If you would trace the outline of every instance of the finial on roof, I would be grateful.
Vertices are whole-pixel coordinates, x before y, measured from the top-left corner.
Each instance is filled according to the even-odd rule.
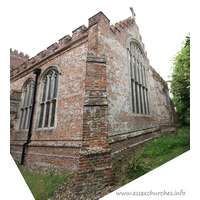
[[[136,15],[134,11],[133,7],[130,7],[130,9],[132,13],[132,19],[135,20],[135,17]]]

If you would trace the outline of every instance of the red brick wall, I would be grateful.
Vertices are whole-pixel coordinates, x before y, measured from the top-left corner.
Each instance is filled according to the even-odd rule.
[[[33,72],[33,68],[41,68],[41,73],[38,80],[35,109],[33,120],[33,127],[31,141],[26,151],[25,163],[26,162],[43,165],[53,164],[62,167],[66,167],[69,169],[76,170],[79,156],[78,152],[80,151],[82,137],[83,115],[83,109],[85,85],[85,64],[87,49],[87,40],[79,41],[76,35],[76,40],[77,42],[75,47],[70,47],[63,51],[58,53],[52,57],[47,58],[41,63],[27,67],[25,71],[21,71],[20,66],[18,75],[13,75],[17,72],[14,71],[11,80],[10,89],[21,89],[25,81],[30,77],[34,77]],[[40,79],[44,71],[51,66],[57,66],[61,71],[58,93],[58,99],[56,120],[56,124],[54,128],[37,129],[37,115],[39,107]],[[16,160],[20,162],[21,156],[21,151],[22,145],[27,139],[28,130],[19,130],[15,129],[14,138],[11,142],[11,153]]]
[[[106,88],[107,77],[106,74],[106,58],[103,56],[99,58],[100,53],[99,49],[101,45],[99,39],[95,46],[90,46],[88,50],[90,52],[87,57],[86,64],[86,70],[85,93],[84,107],[83,118],[83,142],[82,147],[80,153],[79,165],[76,180],[75,192],[77,193],[88,192],[93,190],[97,190],[106,186],[113,184],[113,175],[111,163],[111,149],[108,142],[107,115],[108,110],[108,106]],[[93,40],[93,38],[97,38],[96,34],[99,32],[94,31],[89,36],[89,40]],[[98,25],[93,24],[98,29],[99,29]],[[102,15],[98,16],[101,17]]]
[[[107,122],[107,105],[99,105],[91,106],[87,105],[84,109],[83,128],[83,143],[82,148],[80,154],[79,165],[76,180],[75,192],[86,192],[100,189],[106,186],[113,184],[113,175],[111,163],[111,149],[108,143]]]

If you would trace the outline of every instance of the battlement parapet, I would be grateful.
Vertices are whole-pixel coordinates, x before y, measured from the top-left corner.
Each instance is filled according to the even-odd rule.
[[[73,31],[72,32],[72,38],[73,40],[79,38],[77,37],[81,37],[79,36],[83,34],[89,29],[84,25],[83,25],[79,27]]]
[[[26,70],[29,69],[39,63],[48,58],[56,53],[60,52],[65,49],[69,47],[74,43],[80,39],[85,37],[88,36],[88,29],[84,24],[73,31],[72,32],[72,37],[69,35],[67,35],[62,38],[55,43],[51,45],[44,50],[39,53],[35,56],[29,59],[29,57],[27,57],[27,60],[22,64],[18,67],[12,70],[10,74],[10,78],[12,79],[22,73]],[[88,23],[90,28],[93,25],[100,22],[109,27],[110,20],[101,12],[100,12],[93,16],[94,17],[89,18],[89,22]],[[20,54],[16,52],[12,52],[13,55],[20,55]]]
[[[65,36],[59,40],[59,43],[60,45],[64,45],[73,39],[72,38],[70,35],[67,35]]]
[[[29,57],[26,53],[25,57],[22,52],[18,53],[18,51],[14,50],[15,51],[10,50],[12,55],[20,57],[26,58],[25,62],[11,71],[10,76],[11,80],[12,79],[22,73],[28,69],[29,69],[40,63],[46,59],[54,55],[55,54],[59,53],[67,48],[68,48],[74,43],[82,38],[87,37],[88,35],[88,29],[95,24],[99,23],[108,29],[114,37],[118,37],[118,35],[122,34],[124,29],[125,30],[131,27],[135,26],[134,27],[138,28],[134,20],[131,18],[126,19],[115,24],[115,26],[111,25],[110,27],[110,20],[105,16],[103,12],[100,12],[93,16],[93,17],[89,18],[88,24],[88,28],[84,25],[83,25],[72,31],[72,36],[68,35],[67,35],[60,39],[55,43],[51,45],[44,50],[39,53],[35,56],[29,59]],[[142,46],[144,47],[144,45],[142,42]],[[139,39],[141,40],[141,36]]]
[[[149,68],[152,72],[154,77],[158,79],[167,89],[168,87],[168,85],[164,80],[155,70],[151,65]]]
[[[19,53],[17,50],[12,50],[12,48],[10,48],[10,55],[21,59],[24,60],[28,60],[29,59],[29,55],[27,54],[23,55],[25,54],[22,52]]]
[[[67,35],[60,39],[55,43],[51,45],[44,50],[39,53],[35,56],[29,59],[29,57],[27,57],[27,60],[22,64],[18,67],[11,71],[10,76],[11,79],[17,76],[21,73],[22,73],[26,70],[32,67],[53,55],[56,53],[58,53],[67,48],[68,48],[74,43],[80,39],[85,37],[88,36],[88,28],[85,26],[83,25],[81,26],[72,32],[72,37],[69,35]],[[16,55],[18,56],[20,55],[16,50],[14,51],[11,50],[12,55]]]
[[[120,38],[120,35],[129,28],[130,28],[130,27],[134,29],[135,28],[136,28],[138,32],[138,36],[143,49],[145,54],[148,61],[149,62],[148,58],[147,57],[147,52],[145,50],[145,46],[143,42],[142,41],[142,37],[139,32],[139,29],[135,21],[135,20],[130,17],[122,21],[115,23],[115,25],[111,25],[110,28],[111,32],[115,38]]]
[[[100,11],[100,12],[90,18],[89,19],[89,27],[93,26],[95,24],[100,22],[101,20],[101,24],[102,22],[105,26],[109,27],[110,25],[110,20],[106,17],[102,11]]]
[[[115,25],[111,25],[110,28],[115,35],[116,33],[116,35],[123,31],[125,29],[129,27],[134,25],[134,23],[135,23],[133,19],[129,18],[125,19],[125,20],[115,23]]]

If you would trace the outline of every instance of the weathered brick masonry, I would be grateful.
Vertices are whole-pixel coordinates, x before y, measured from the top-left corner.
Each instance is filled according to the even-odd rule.
[[[26,54],[25,56],[23,52],[18,53],[18,51],[16,50],[12,51],[14,50],[10,49],[10,71],[11,71],[23,63],[29,59],[29,56]]]
[[[113,179],[112,164],[146,143],[162,134],[176,133],[175,126],[180,125],[178,117],[174,109],[174,105],[169,97],[167,84],[155,70],[150,66],[142,39],[139,33],[139,29],[134,20],[130,18],[110,26],[110,21],[101,11],[89,19],[88,27],[83,25],[72,32],[72,37],[67,35],[38,54],[34,57],[23,62],[12,68],[10,77],[11,101],[11,154],[16,161],[20,161],[23,143],[27,140],[28,129],[19,128],[21,123],[20,114],[22,109],[28,109],[23,107],[22,103],[24,99],[23,92],[27,82],[34,79],[33,69],[41,68],[41,72],[37,86],[36,99],[36,104],[33,117],[33,126],[31,140],[26,149],[25,158],[25,163],[29,163],[42,166],[53,165],[59,168],[64,168],[77,171],[75,191],[80,193],[104,187],[113,184]],[[137,83],[140,90],[140,99],[141,109],[140,113],[134,113],[132,107],[133,96],[130,76],[130,44],[131,40],[135,42],[141,51],[146,63],[146,89]],[[40,100],[43,94],[43,81],[46,73],[56,69],[59,76],[57,99],[53,99],[50,103],[56,102],[54,125],[50,127],[46,126],[42,127],[38,125],[40,120],[41,106]],[[148,92],[141,94],[141,87],[145,92],[148,88]],[[13,52],[11,49],[11,65]],[[146,112],[148,107],[149,113]],[[145,109],[145,113],[141,111]]]

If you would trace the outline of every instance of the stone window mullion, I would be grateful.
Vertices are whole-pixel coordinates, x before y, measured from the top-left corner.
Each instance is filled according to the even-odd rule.
[[[38,120],[38,128],[49,128],[54,126],[55,117],[56,111],[56,104],[57,98],[58,82],[59,74],[57,70],[52,69],[47,72],[48,73],[44,76],[44,80],[41,87],[42,89],[41,99],[40,106],[40,111],[39,109],[40,116]]]
[[[131,88],[132,108],[132,112],[137,114],[148,115],[150,114],[149,105],[149,98],[148,85],[146,66],[147,64],[143,53],[137,43],[132,41],[130,44],[129,57],[130,55],[130,76],[131,82],[130,80]]]
[[[20,111],[20,115],[18,129],[21,130],[25,130],[29,128],[30,112],[31,112],[32,104],[33,103],[32,100],[34,84],[34,82],[35,81],[31,80],[24,86],[24,88],[22,92],[21,107]]]

